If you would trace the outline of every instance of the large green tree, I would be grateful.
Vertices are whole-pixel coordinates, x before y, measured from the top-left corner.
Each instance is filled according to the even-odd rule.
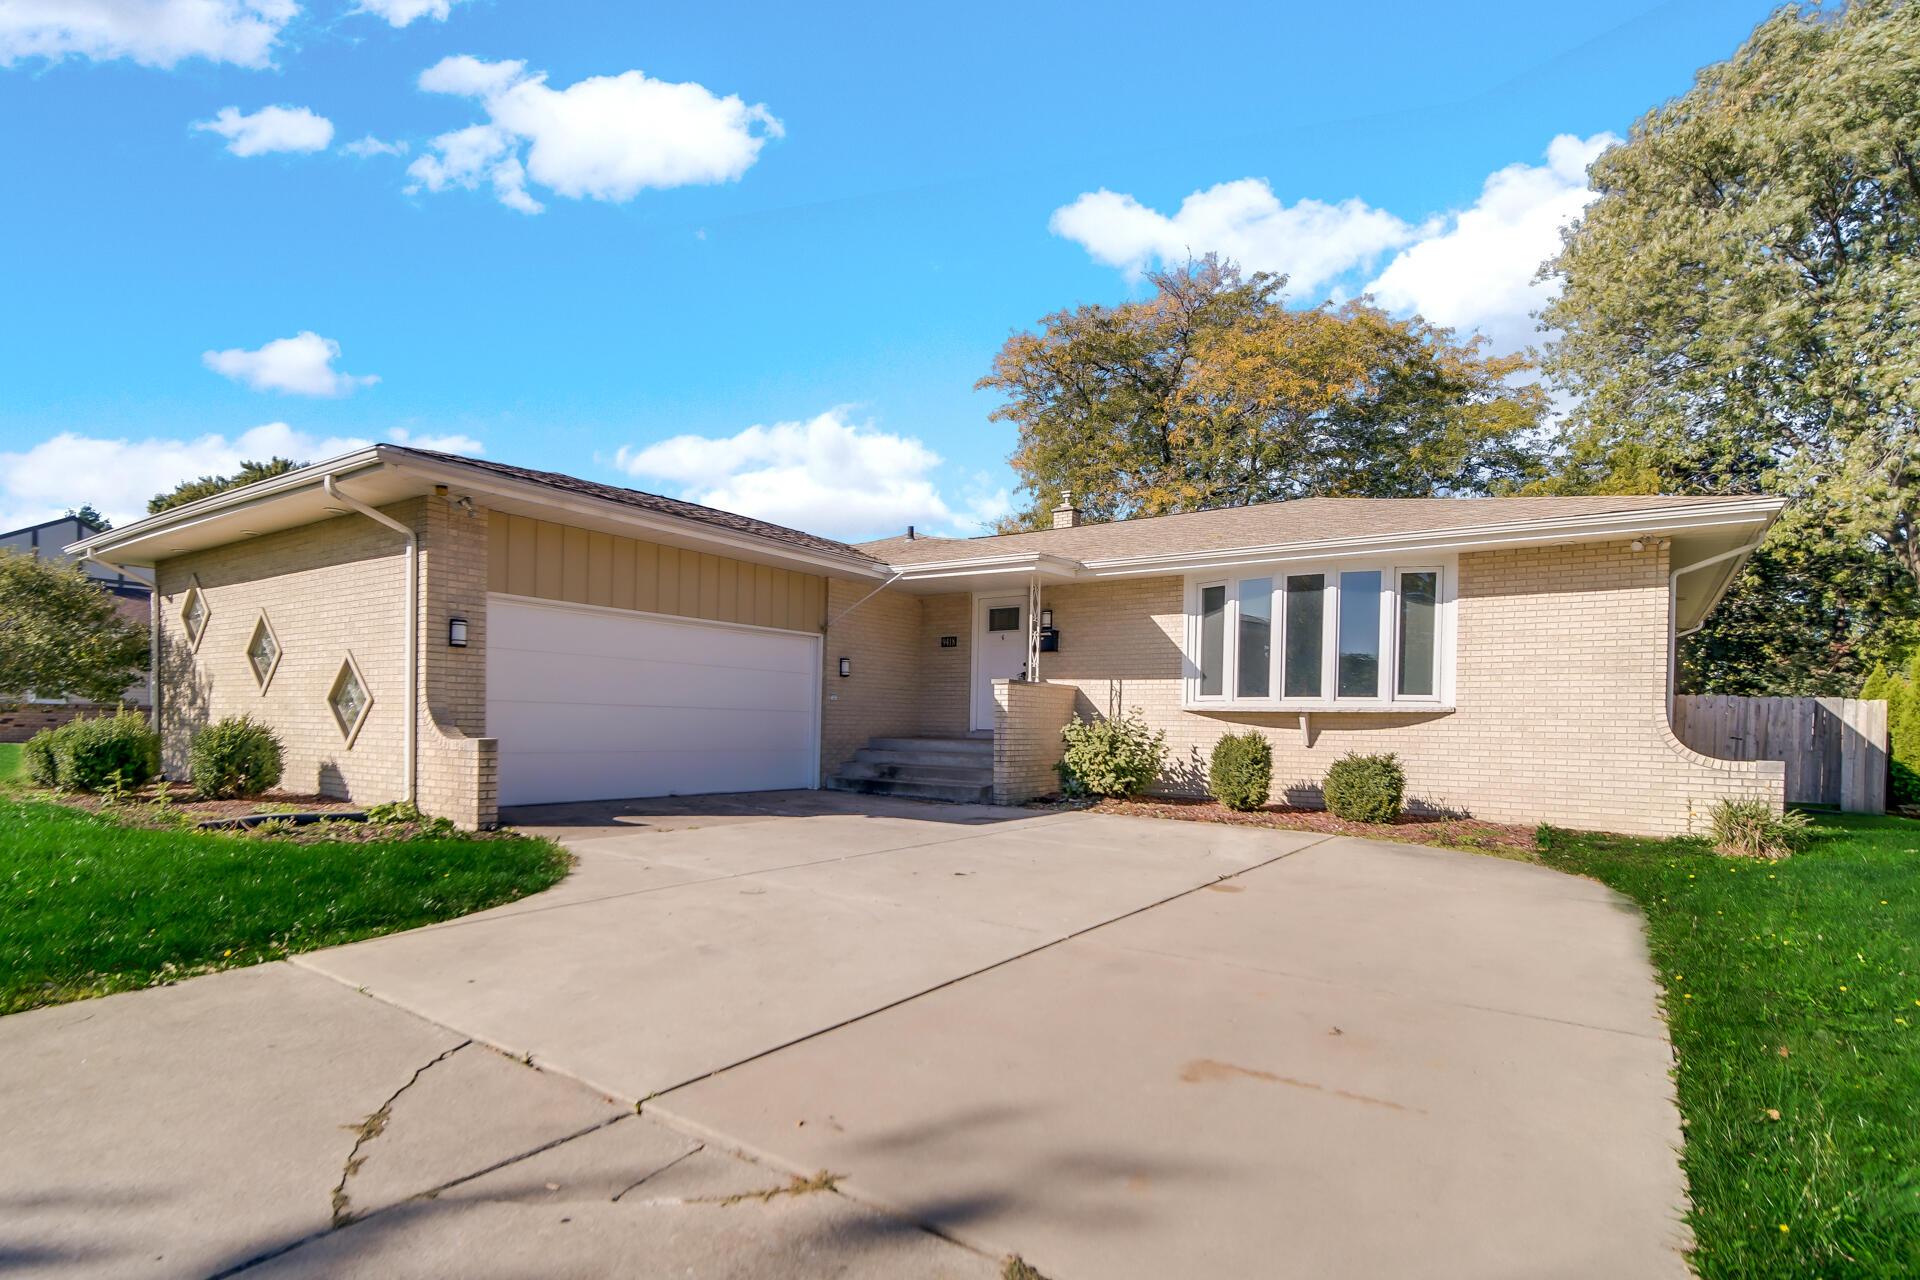
[[[74,695],[100,702],[114,702],[146,672],[149,657],[146,627],[120,616],[112,596],[99,588],[77,563],[62,565],[14,551],[0,551],[0,698],[13,699],[31,694],[52,699]]]
[[[1787,6],[1762,23],[1730,60],[1701,70],[1689,92],[1651,112],[1590,168],[1596,198],[1545,272],[1563,286],[1541,317],[1555,330],[1544,365],[1575,406],[1565,421],[1563,467],[1547,489],[1564,492],[1784,493],[1797,499],[1729,603],[1688,650],[1687,683],[1726,692],[1752,692],[1740,669],[1800,673],[1767,682],[1768,691],[1839,692],[1854,685],[1886,647],[1909,644],[1915,583],[1920,581],[1920,422],[1920,259],[1920,8],[1892,0],[1857,0],[1839,9]]]
[[[156,495],[148,503],[148,514],[154,514],[229,490],[292,471],[309,464],[275,456],[264,462],[244,461],[237,472],[230,476],[209,475],[182,482],[173,489]]]
[[[1212,256],[1152,275],[1149,297],[1112,306],[1087,305],[1045,317],[1037,331],[1011,335],[978,385],[1006,396],[993,417],[1016,423],[1020,444],[1011,459],[1030,501],[1012,527],[1036,526],[1067,488],[1091,517],[1104,520],[1311,496],[1421,496],[1492,491],[1525,481],[1539,471],[1533,441],[1547,405],[1543,390],[1521,377],[1533,367],[1527,356],[1488,356],[1479,339],[1464,341],[1417,318],[1398,320],[1363,302],[1296,310],[1284,304],[1284,277],[1262,273],[1243,276],[1235,265]]]

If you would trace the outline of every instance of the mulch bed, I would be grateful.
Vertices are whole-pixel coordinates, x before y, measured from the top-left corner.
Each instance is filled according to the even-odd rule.
[[[443,825],[415,821],[374,823],[356,820],[363,807],[352,801],[276,790],[243,799],[209,800],[196,798],[188,786],[178,783],[154,783],[130,793],[119,803],[105,795],[37,790],[21,793],[31,798],[101,815],[124,825],[152,829],[178,829],[206,819],[246,817],[272,813],[355,814],[356,818],[288,828],[254,827],[228,831],[234,835],[287,840],[295,843],[399,841],[456,834],[465,839],[515,838],[511,831],[452,833]]]
[[[98,794],[43,792],[41,798],[92,812],[110,808],[120,812],[155,802],[164,793],[172,813],[198,819],[243,817],[267,812],[314,813],[357,810],[361,807],[356,802],[337,798],[272,790],[253,797],[222,800],[208,800],[195,797],[190,787],[180,783],[153,783],[127,795],[128,805],[115,805],[110,799]]]
[[[1139,798],[1072,805],[1093,812],[1197,822],[1209,822],[1306,831],[1364,838],[1383,839],[1495,853],[1532,861],[1536,850],[1535,828],[1466,818],[1405,814],[1390,824],[1346,822],[1323,810],[1274,805],[1252,812],[1236,812],[1210,799],[1164,798]]]

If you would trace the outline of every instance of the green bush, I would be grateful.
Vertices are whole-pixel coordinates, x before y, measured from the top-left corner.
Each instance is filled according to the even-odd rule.
[[[282,751],[279,739],[271,729],[245,716],[225,719],[201,729],[194,735],[189,748],[189,774],[195,794],[208,798],[227,798],[256,795],[278,784],[282,773]]]
[[[1405,789],[1404,774],[1394,754],[1370,756],[1349,753],[1331,765],[1323,785],[1323,796],[1327,809],[1343,820],[1373,823],[1392,822],[1400,813]]]
[[[1810,819],[1803,811],[1791,810],[1776,814],[1769,803],[1759,800],[1723,800],[1712,810],[1710,834],[1716,852],[1728,855],[1777,859],[1789,856],[1804,843]]]
[[[1209,789],[1214,798],[1230,809],[1245,812],[1259,809],[1267,803],[1271,789],[1272,771],[1272,750],[1269,740],[1255,729],[1244,733],[1224,735],[1217,743],[1211,757],[1209,771]]]
[[[54,755],[54,743],[61,728],[48,728],[35,733],[22,747],[22,767],[28,779],[36,785],[50,787],[57,785],[57,770]]]
[[[1166,757],[1164,731],[1150,730],[1140,709],[1119,717],[1084,722],[1078,715],[1061,730],[1066,749],[1058,770],[1067,794],[1090,793],[1105,797],[1127,797],[1143,791],[1160,775]]]
[[[46,734],[47,742],[41,750],[52,759],[52,784],[62,789],[89,792],[116,787],[135,788],[151,780],[158,771],[159,741],[141,714],[122,708],[117,714],[73,721]]]
[[[1883,665],[1876,664],[1857,696],[1863,699],[1884,699],[1887,703],[1889,783],[1888,799],[1894,805],[1920,805],[1920,714],[1920,698],[1915,698],[1909,681],[1897,672],[1888,672]]]

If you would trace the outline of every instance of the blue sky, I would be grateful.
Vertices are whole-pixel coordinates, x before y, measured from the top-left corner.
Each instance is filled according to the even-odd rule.
[[[0,0],[0,231],[10,303],[0,321],[0,529],[89,501],[124,521],[158,488],[276,450],[312,458],[368,440],[408,440],[703,500],[843,537],[888,535],[907,524],[966,532],[1007,508],[1013,434],[973,385],[1006,335],[1063,306],[1132,297],[1144,266],[1211,248],[1293,276],[1300,303],[1371,289],[1389,306],[1486,332],[1502,347],[1530,341],[1531,271],[1582,202],[1584,163],[1649,107],[1685,89],[1696,67],[1728,56],[1770,6],[1718,0],[1657,4],[1263,5],[697,6],[666,8],[552,0]]]

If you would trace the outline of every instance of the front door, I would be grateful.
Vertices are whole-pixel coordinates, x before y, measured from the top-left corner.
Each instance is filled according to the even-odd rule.
[[[976,602],[971,728],[990,731],[994,726],[993,679],[1023,679],[1028,658],[1027,599],[1024,595],[996,598],[980,597]]]

